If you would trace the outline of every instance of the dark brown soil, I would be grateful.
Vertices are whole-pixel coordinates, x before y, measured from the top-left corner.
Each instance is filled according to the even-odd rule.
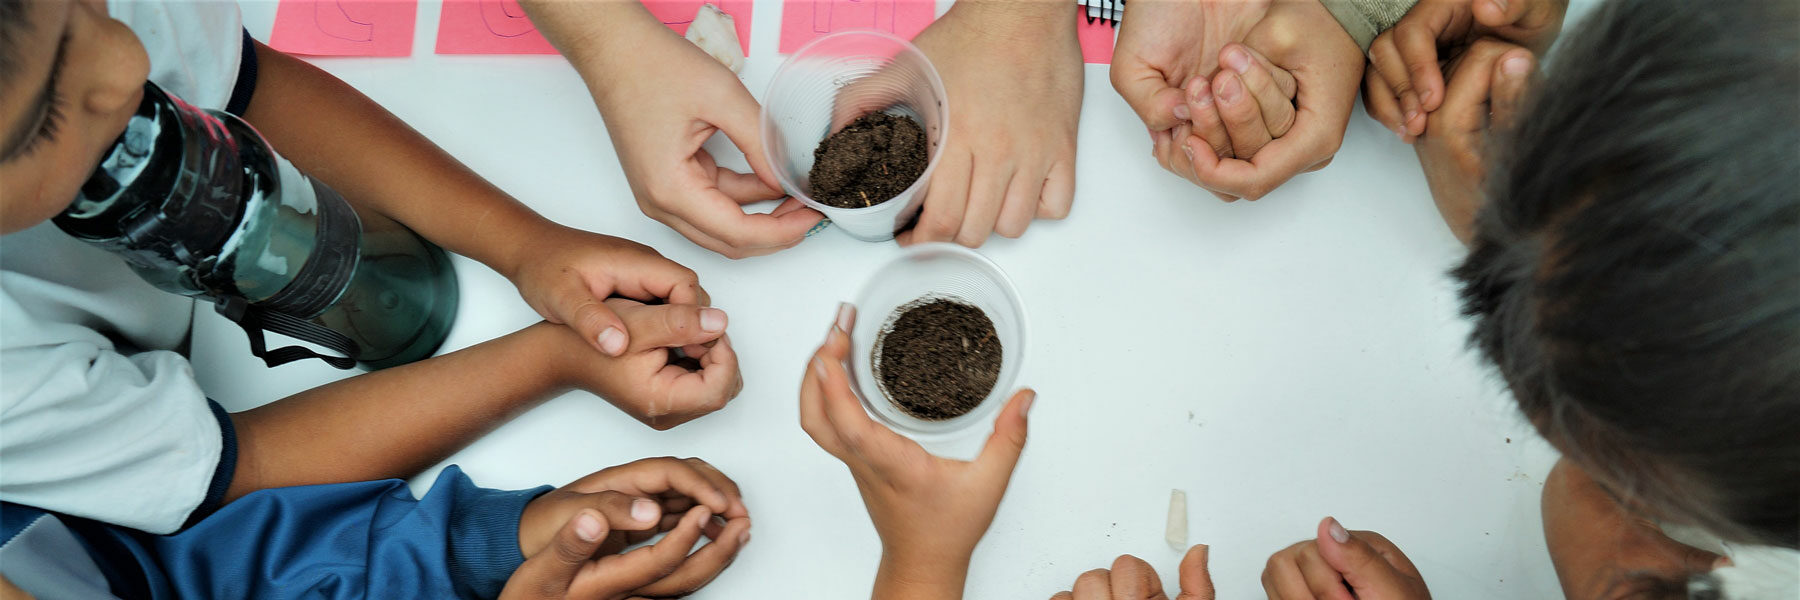
[[[811,197],[821,203],[838,208],[862,208],[882,203],[900,194],[913,184],[924,171],[928,161],[926,137],[920,125],[910,117],[876,112],[858,118],[822,141],[815,150],[815,162],[810,172]]]
[[[873,361],[881,388],[896,405],[913,416],[927,420],[944,420],[963,415],[978,406],[994,388],[1002,365],[1002,347],[993,323],[980,308],[960,301],[938,297],[918,299],[897,309],[891,327],[885,328],[877,341]]]

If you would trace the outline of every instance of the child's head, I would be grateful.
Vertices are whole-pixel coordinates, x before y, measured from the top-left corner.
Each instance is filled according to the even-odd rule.
[[[104,2],[93,0],[0,0],[0,234],[16,232],[51,218],[69,205],[100,157],[124,129],[138,105],[148,73],[148,58],[139,40],[125,25],[108,17]]]
[[[1800,34],[1800,2],[1614,2],[1598,9],[1556,55],[1535,101],[1491,174],[1488,205],[1480,215],[1472,254],[1460,268],[1466,312],[1477,319],[1474,341],[1504,375],[1523,411],[1543,434],[1610,491],[1664,519],[1699,526],[1732,541],[1800,547]]]

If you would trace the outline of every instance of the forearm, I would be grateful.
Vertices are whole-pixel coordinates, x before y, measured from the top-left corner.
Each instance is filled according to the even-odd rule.
[[[914,559],[891,552],[884,552],[877,574],[871,600],[954,600],[962,597],[968,569],[969,559],[943,556]]]
[[[597,90],[608,80],[607,75],[617,62],[643,60],[642,53],[633,51],[644,47],[643,38],[651,35],[671,36],[675,35],[664,26],[639,2],[546,0],[521,0],[521,4],[537,28],[565,57],[589,85]],[[628,85],[628,81],[616,81],[614,85]]]
[[[258,43],[256,48],[259,71],[255,90],[245,116],[280,154],[339,193],[350,203],[396,220],[444,248],[479,261],[509,276],[516,261],[507,240],[531,239],[533,230],[549,222],[472,171],[393,115],[346,83],[304,62]]]
[[[513,416],[565,387],[556,367],[545,360],[568,334],[562,326],[541,324],[446,355],[362,375],[317,388],[232,416],[238,439],[238,460],[226,496],[227,502],[257,489],[405,477],[418,473]]]
[[[954,3],[944,17],[957,15],[979,25],[989,35],[1005,36],[1034,48],[1040,46],[1045,35],[1064,35],[1073,38],[1076,32],[1076,17],[1081,9],[1076,3],[1058,0],[975,0]]]

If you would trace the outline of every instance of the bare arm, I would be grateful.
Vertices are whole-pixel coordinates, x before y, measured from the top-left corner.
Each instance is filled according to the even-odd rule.
[[[517,262],[510,240],[526,240],[552,224],[472,171],[395,116],[347,84],[309,64],[257,43],[258,81],[245,117],[283,156],[345,197],[346,201],[396,220],[446,249],[481,262],[512,278]]]
[[[238,435],[238,458],[226,501],[263,488],[404,477],[421,471],[517,414],[565,387],[560,365],[550,361],[556,357],[582,353],[587,349],[564,327],[540,324],[446,355],[345,379],[231,416]]]

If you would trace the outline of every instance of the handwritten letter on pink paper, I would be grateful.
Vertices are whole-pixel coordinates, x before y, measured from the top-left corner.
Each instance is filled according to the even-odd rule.
[[[516,0],[444,0],[435,51],[439,54],[556,54],[554,47],[538,32]],[[643,4],[660,21],[679,34],[684,34],[699,8],[708,0],[643,0]],[[748,55],[753,4],[752,0],[712,0],[713,4],[732,17],[743,51]]]
[[[435,49],[436,54],[557,54],[556,50],[537,30],[516,0],[443,0]]]
[[[751,23],[754,4],[753,0],[670,0],[643,0],[644,5],[657,19],[679,34],[685,35],[697,12],[702,5],[709,3],[713,4],[726,14],[732,17],[735,31],[740,42],[742,51],[748,57],[751,37]]]
[[[407,56],[411,53],[416,13],[416,0],[281,0],[268,44],[275,49],[292,54],[336,56]]]
[[[835,32],[860,29],[872,29],[890,33],[909,40],[925,29],[935,18],[935,3],[931,0],[784,0],[779,52],[790,53],[816,38]]]
[[[1117,29],[1106,21],[1097,19],[1090,22],[1085,15],[1077,15],[1077,35],[1085,63],[1094,64],[1109,64],[1112,60]]]

